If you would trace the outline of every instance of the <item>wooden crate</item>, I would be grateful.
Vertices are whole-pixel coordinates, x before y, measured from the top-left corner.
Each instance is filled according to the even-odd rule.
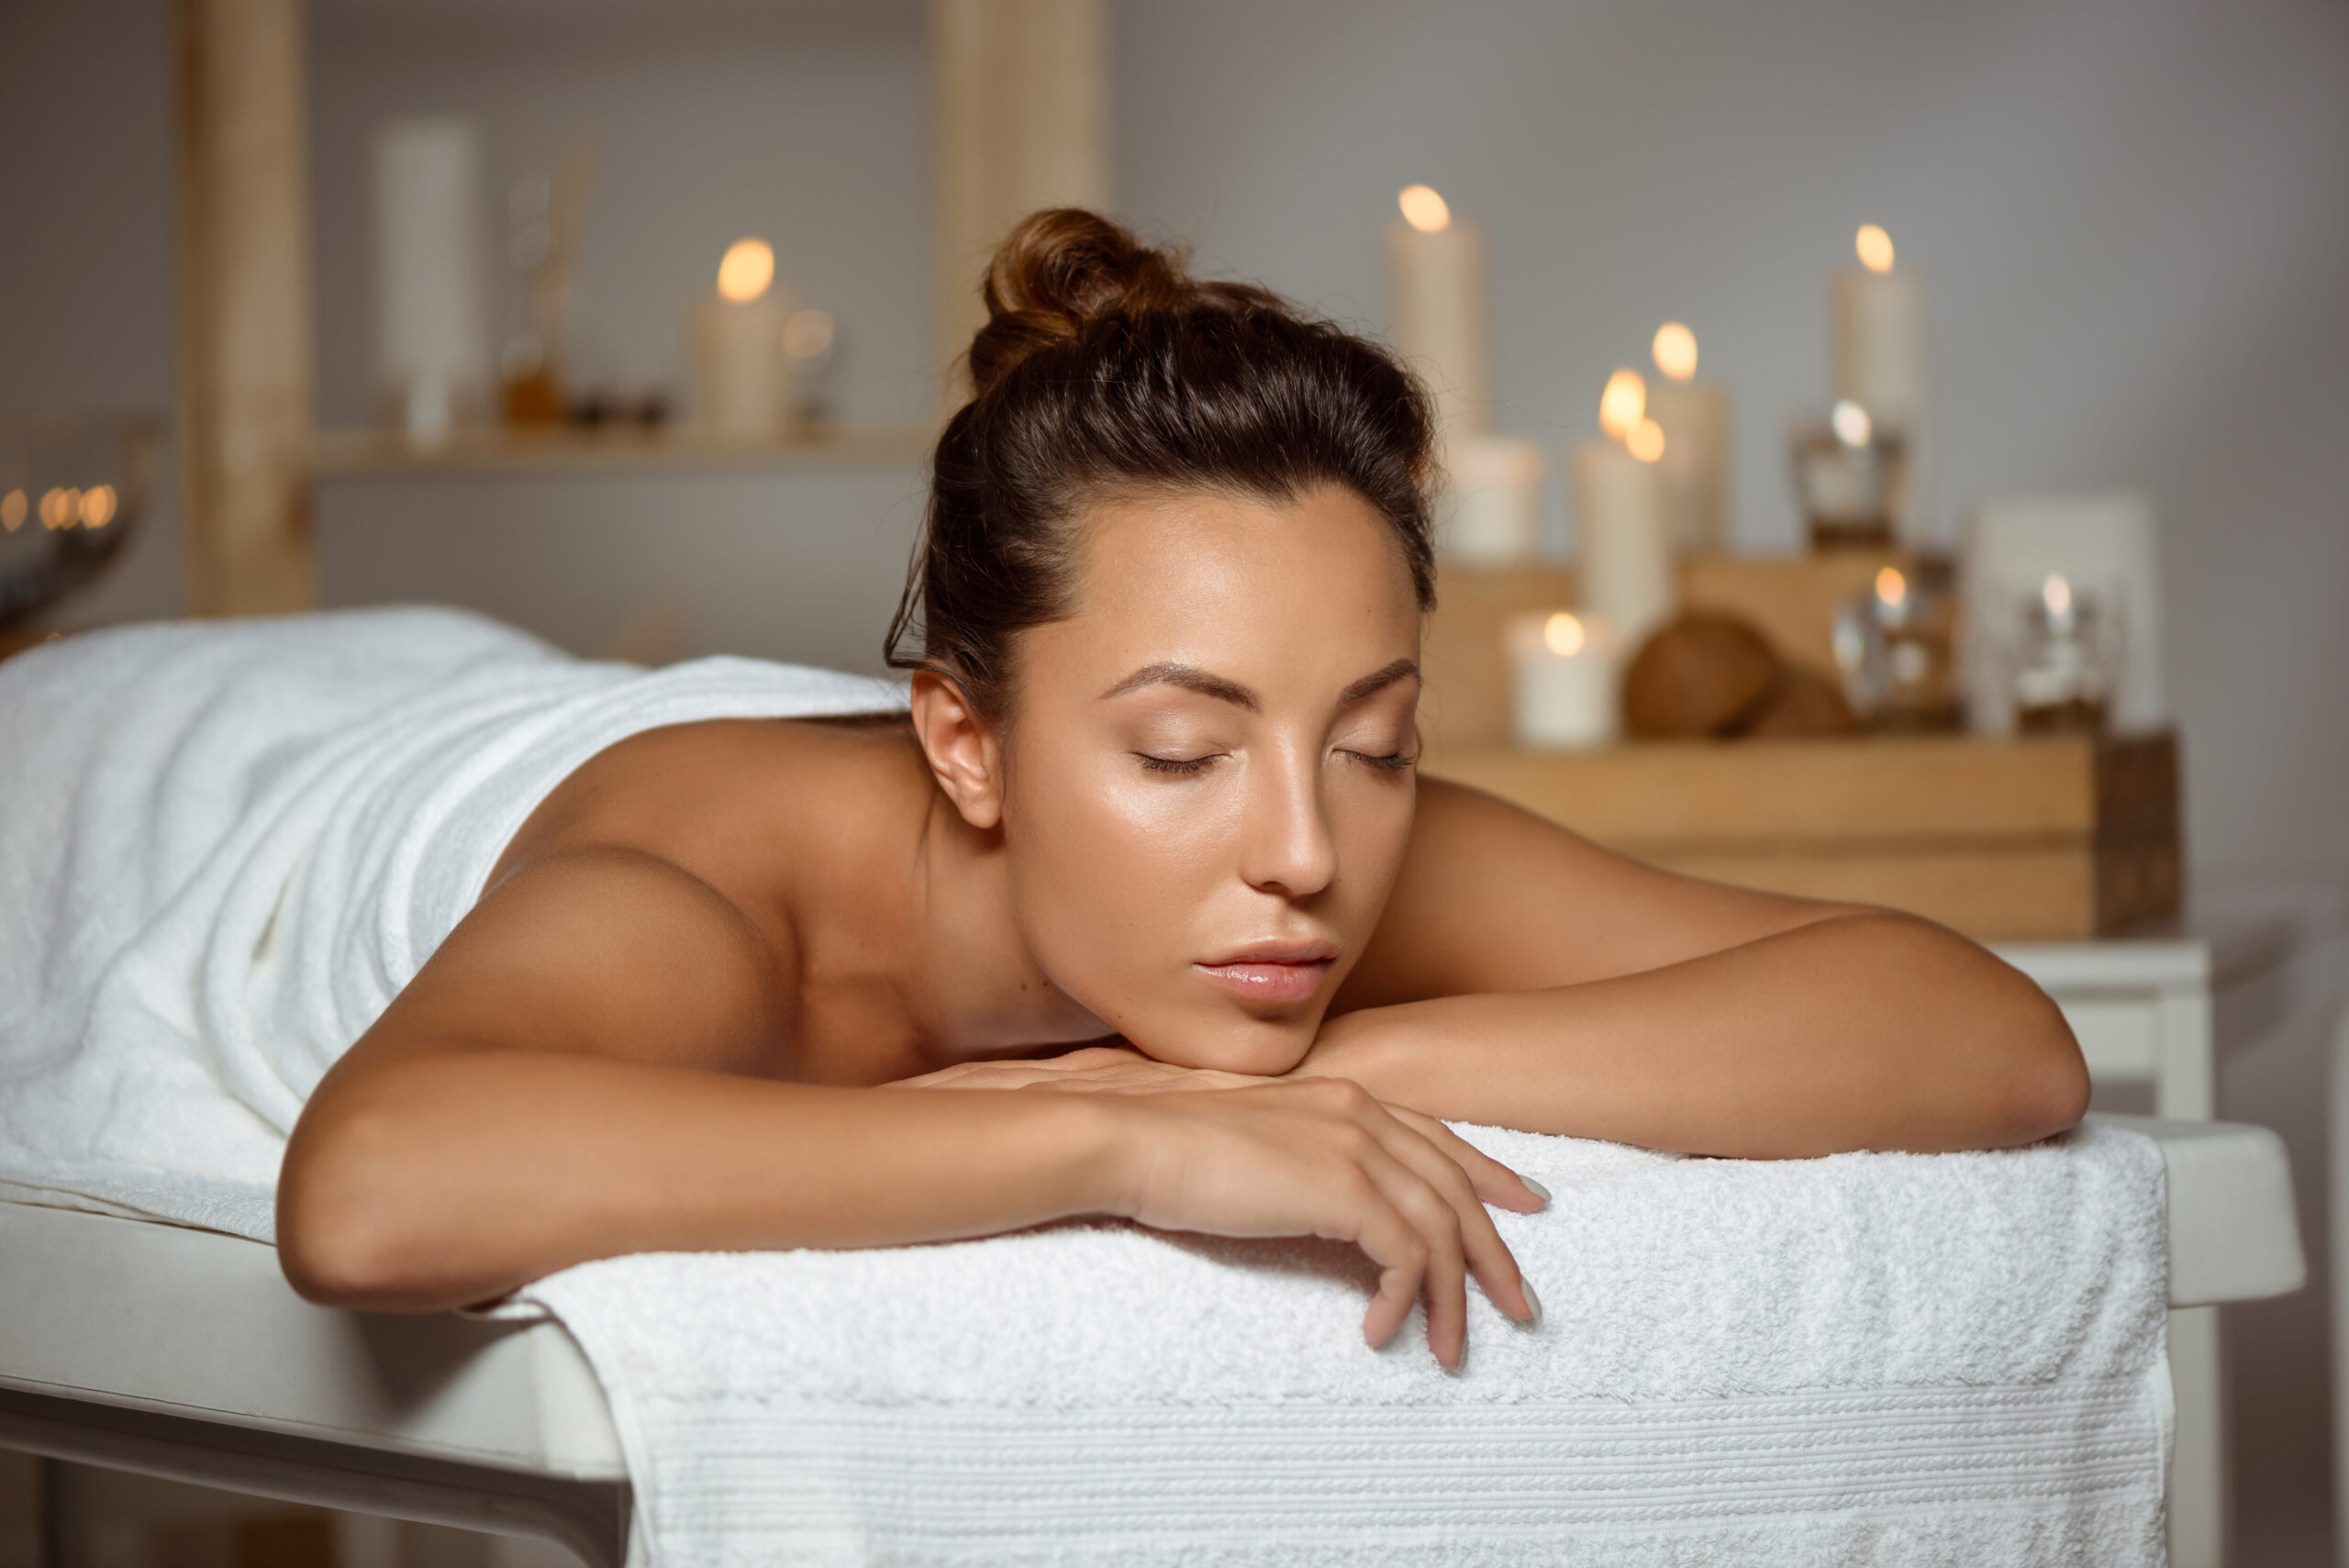
[[[1501,628],[1513,615],[1575,606],[1580,595],[1574,568],[1539,563],[1498,571],[1444,567],[1439,584],[1438,607],[1428,622],[1422,657],[1427,682],[1422,708],[1422,730],[1434,749],[1506,745],[1510,736],[1509,673]],[[1678,572],[1682,604],[1732,612],[1755,624],[1785,657],[1835,678],[1831,633],[1836,606],[1854,595],[1871,591],[1878,571],[1887,564],[1911,571],[1909,559],[1895,554],[1853,552],[1821,556],[1748,557],[1703,554],[1684,559]]]
[[[2177,746],[2173,732],[2134,736],[2012,739],[1936,737],[1633,744],[1581,753],[1540,753],[1498,747],[1447,750],[1431,771],[1497,794],[1621,851],[1688,874],[1811,897],[1871,903],[1912,910],[1984,940],[2071,940],[2100,935],[2177,911],[2181,891]]]

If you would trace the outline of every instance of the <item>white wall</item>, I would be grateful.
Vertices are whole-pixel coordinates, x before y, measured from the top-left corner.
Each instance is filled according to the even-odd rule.
[[[1641,361],[1655,325],[1679,316],[1740,399],[1736,534],[1751,549],[1793,549],[1798,530],[1776,442],[1785,411],[1822,402],[1828,386],[1824,286],[1861,221],[1880,221],[1932,285],[1943,528],[1971,498],[2043,489],[2134,486],[2154,496],[2167,534],[2168,678],[2187,735],[2190,853],[2201,867],[2349,865],[2349,12],[2301,4],[1918,4],[1505,0],[1193,0],[1175,7],[1141,1],[1118,10],[1119,198],[1129,214],[1197,242],[1203,259],[1370,325],[1385,316],[1378,236],[1403,183],[1427,181],[1491,229],[1501,424],[1548,441],[1589,429],[1608,369]]]

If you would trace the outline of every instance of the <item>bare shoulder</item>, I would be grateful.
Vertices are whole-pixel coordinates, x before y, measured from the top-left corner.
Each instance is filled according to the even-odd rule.
[[[1849,908],[1737,888],[1675,874],[1601,848],[1564,828],[1468,785],[1431,777],[1420,780],[1411,842],[1377,931],[1338,998],[1337,1011],[1455,995],[1537,989],[1572,984],[1662,967],[1847,912]]]

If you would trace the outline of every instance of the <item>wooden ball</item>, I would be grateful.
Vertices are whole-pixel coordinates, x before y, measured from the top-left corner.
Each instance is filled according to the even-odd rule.
[[[1803,738],[1852,733],[1860,726],[1837,685],[1807,666],[1789,663],[1784,667],[1777,684],[1740,733],[1754,737]]]
[[[1687,739],[1736,733],[1763,706],[1779,681],[1780,662],[1763,634],[1742,619],[1715,611],[1689,611],[1651,636],[1632,662],[1624,678],[1623,716],[1628,732],[1643,739]]]

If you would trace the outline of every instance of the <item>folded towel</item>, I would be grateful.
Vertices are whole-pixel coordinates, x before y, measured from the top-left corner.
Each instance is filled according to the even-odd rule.
[[[529,813],[579,764],[626,736],[665,725],[719,717],[806,717],[902,707],[902,693],[885,683],[761,662],[710,658],[656,672],[573,660],[508,628],[453,610],[392,609],[231,623],[178,623],[112,629],[49,644],[0,663],[0,1195],[172,1220],[271,1240],[273,1186],[285,1138],[317,1080],[381,1012],[476,899],[491,867]]]
[[[1465,1367],[1442,1372],[1416,1319],[1377,1353],[1357,1333],[1373,1273],[1347,1248],[1163,1236],[1116,1224],[1065,1225],[980,1242],[882,1251],[632,1256],[576,1267],[529,1287],[518,1310],[551,1310],[580,1341],[611,1398],[636,1491],[634,1564],[1283,1564],[2159,1563],[2168,1424],[2162,1159],[2149,1140],[2095,1125],[2053,1143],[2006,1152],[1760,1162],[1682,1159],[1570,1140],[1462,1127],[1464,1135],[1553,1190],[1543,1214],[1496,1217],[1547,1309],[1531,1330],[1475,1299]]]

